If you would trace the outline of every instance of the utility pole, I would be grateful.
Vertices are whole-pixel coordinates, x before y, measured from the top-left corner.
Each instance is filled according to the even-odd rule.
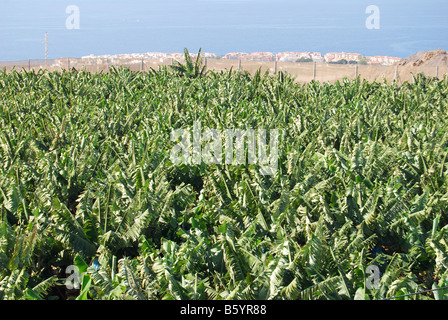
[[[45,39],[43,43],[45,44],[45,63],[47,67],[48,64],[48,45],[49,43],[48,38],[48,34],[49,33],[45,32]]]

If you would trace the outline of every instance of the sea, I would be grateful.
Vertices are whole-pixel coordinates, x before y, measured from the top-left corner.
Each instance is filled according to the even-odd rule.
[[[146,0],[38,0],[0,0],[0,61],[20,60],[45,58],[44,36],[48,35],[48,55],[50,59],[65,57],[80,57],[92,54],[96,55],[130,53],[161,52],[182,52],[186,47],[191,52],[203,51],[220,55],[232,52],[265,52],[306,51],[326,53],[331,52],[345,52],[360,53],[367,56],[380,55],[404,58],[420,51],[441,49],[448,50],[448,1],[444,0],[338,0],[166,0],[160,1]]]

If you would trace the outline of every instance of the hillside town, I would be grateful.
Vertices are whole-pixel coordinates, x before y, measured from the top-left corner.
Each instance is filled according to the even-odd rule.
[[[255,52],[251,53],[241,52],[234,52],[223,55],[219,55],[212,53],[203,53],[203,57],[209,59],[223,59],[249,61],[267,61],[290,62],[306,62],[341,63],[354,63],[370,65],[392,65],[401,60],[401,58],[384,56],[364,56],[359,53],[330,52],[323,55],[319,52],[283,52],[274,54],[270,52]],[[147,53],[119,54],[115,55],[104,55],[96,56],[92,54],[81,58],[86,64],[90,60],[94,60],[98,63],[119,63],[122,61],[133,62],[137,63],[143,59],[154,59],[164,63],[168,59],[180,60],[184,57],[184,53],[173,53],[149,52]],[[190,56],[196,57],[195,53]]]

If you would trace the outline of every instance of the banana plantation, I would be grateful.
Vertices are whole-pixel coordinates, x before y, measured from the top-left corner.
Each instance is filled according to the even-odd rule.
[[[418,75],[409,83],[368,82],[358,79],[332,83],[298,83],[288,74],[250,73],[230,70],[225,72],[207,71],[188,58],[186,63],[147,72],[132,72],[125,68],[111,68],[109,73],[92,73],[82,70],[51,72],[45,70],[0,72],[0,300],[44,299],[114,300],[123,299],[154,300],[311,300],[448,299],[448,76],[442,80]],[[196,120],[209,129],[279,130],[277,171],[271,175],[262,175],[258,164],[174,164],[169,157],[175,142],[170,137],[174,129],[191,129]]]

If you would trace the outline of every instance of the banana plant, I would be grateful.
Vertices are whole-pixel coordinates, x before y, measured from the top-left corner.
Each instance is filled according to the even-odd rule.
[[[92,73],[82,70],[51,72],[45,70],[0,72],[0,297],[4,299],[154,299],[445,299],[447,267],[447,156],[448,148],[447,104],[448,76],[441,80],[420,75],[403,84],[347,79],[332,84],[317,82],[302,84],[286,73],[271,75],[260,70],[253,75],[238,71],[216,72],[205,68],[200,51],[194,60],[185,48],[185,62],[144,72],[112,67],[108,73]],[[190,130],[197,120],[204,129],[280,130],[278,169],[273,175],[263,175],[259,164],[199,163],[175,165],[170,159],[172,130],[179,129]],[[64,286],[65,270],[76,262],[83,271],[79,289],[73,293]]]

